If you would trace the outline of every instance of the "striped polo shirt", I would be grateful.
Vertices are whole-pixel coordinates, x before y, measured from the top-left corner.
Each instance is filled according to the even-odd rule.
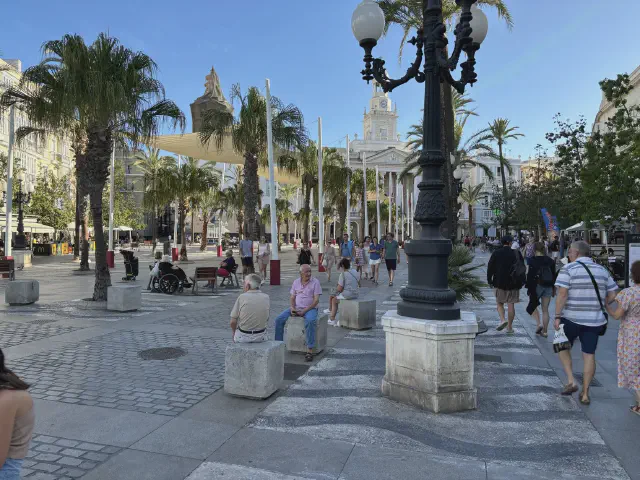
[[[568,289],[568,297],[561,315],[574,323],[587,326],[599,326],[604,325],[606,321],[601,309],[600,304],[590,277],[585,268],[577,262],[582,262],[589,268],[598,286],[602,301],[605,305],[607,293],[616,291],[619,287],[604,267],[595,263],[590,258],[580,257],[574,262],[568,264],[561,269],[556,279],[555,286]]]

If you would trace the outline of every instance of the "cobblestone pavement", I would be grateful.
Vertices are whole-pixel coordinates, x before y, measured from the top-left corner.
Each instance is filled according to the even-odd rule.
[[[64,480],[79,478],[102,463],[121,450],[121,448],[42,435],[35,435],[32,441],[29,453],[24,463],[22,478],[44,480],[51,480],[55,479]]]
[[[408,477],[422,471],[437,479],[611,479],[640,478],[632,435],[637,434],[637,418],[629,418],[621,425],[613,412],[629,400],[613,386],[606,369],[615,368],[607,358],[598,370],[591,409],[580,407],[573,398],[558,396],[562,375],[545,342],[531,334],[530,321],[519,308],[513,337],[494,331],[497,320],[491,291],[485,304],[470,303],[463,306],[478,313],[491,329],[476,340],[475,384],[478,388],[479,410],[451,415],[433,415],[383,398],[379,390],[385,366],[385,335],[379,325],[381,316],[398,302],[398,288],[384,286],[386,272],[381,273],[381,285],[374,289],[365,281],[362,296],[377,299],[378,328],[358,333],[330,327],[328,348],[309,367],[299,355],[286,354],[285,389],[262,403],[230,397],[222,391],[225,347],[230,343],[229,312],[239,291],[221,290],[217,296],[165,295],[144,293],[142,311],[113,315],[101,305],[81,300],[89,295],[86,278],[72,275],[69,265],[50,265],[51,270],[36,265],[30,272],[18,274],[47,279],[55,271],[55,285],[41,281],[41,301],[29,307],[0,307],[0,344],[7,353],[9,366],[31,383],[37,414],[36,436],[25,464],[24,479],[57,480],[82,477],[87,480],[206,480],[218,478],[280,480],[302,479],[369,480]],[[298,275],[292,252],[283,252],[282,287],[263,286],[271,298],[269,336],[273,336],[273,320],[288,304],[289,283]],[[194,254],[195,263],[183,266],[189,275],[197,265],[217,265],[219,258]],[[155,361],[155,349],[173,349],[174,357]],[[398,271],[397,286],[406,279],[406,266]],[[329,292],[325,274],[316,274]],[[327,307],[328,295],[322,295],[321,310]],[[607,392],[608,398],[597,400],[598,392]],[[620,430],[607,434],[612,422]],[[123,276],[117,269],[112,278]]]

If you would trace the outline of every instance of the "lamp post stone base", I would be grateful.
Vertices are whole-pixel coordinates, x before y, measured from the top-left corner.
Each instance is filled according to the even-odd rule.
[[[475,409],[477,405],[477,392],[474,386],[474,343],[478,328],[475,312],[461,312],[461,319],[448,321],[436,320],[426,320],[401,316],[394,310],[386,313],[382,318],[382,323],[386,336],[386,373],[382,383],[382,393],[391,399],[437,413],[450,413]]]

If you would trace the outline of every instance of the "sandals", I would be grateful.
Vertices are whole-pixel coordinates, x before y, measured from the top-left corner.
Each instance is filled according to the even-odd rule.
[[[515,333],[515,332],[512,328],[511,330],[507,330],[506,333],[508,335],[514,335]]]
[[[635,406],[631,406],[630,409],[631,412],[637,414],[635,415],[640,415],[640,405],[633,405]]]
[[[543,328],[542,326],[538,326],[535,332],[536,335],[541,335],[542,331],[543,333]]]
[[[574,384],[568,384],[566,385],[565,385],[563,391],[562,389],[561,395],[571,395],[576,392],[578,391],[578,386]]]
[[[497,331],[501,331],[508,326],[508,322],[504,321],[506,322],[501,323],[496,329]]]
[[[581,404],[586,405],[590,405],[590,399],[588,395],[585,398],[584,391],[581,391],[580,393],[579,400]]]
[[[546,338],[548,337],[548,333],[545,331],[544,330],[541,334],[542,337]]]
[[[307,362],[311,362],[313,359],[313,354],[308,352],[305,356],[305,361]]]

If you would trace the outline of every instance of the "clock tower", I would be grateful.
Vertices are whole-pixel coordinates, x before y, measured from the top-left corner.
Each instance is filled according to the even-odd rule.
[[[397,137],[397,123],[398,115],[394,104],[392,109],[392,102],[387,93],[384,92],[381,86],[374,79],[372,97],[369,103],[369,113],[365,108],[364,119],[364,130],[363,135],[364,140],[385,141],[394,141]]]

